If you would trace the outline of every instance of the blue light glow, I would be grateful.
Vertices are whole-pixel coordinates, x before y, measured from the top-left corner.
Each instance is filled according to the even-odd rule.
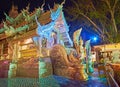
[[[96,41],[97,41],[97,37],[94,37],[93,40]]]

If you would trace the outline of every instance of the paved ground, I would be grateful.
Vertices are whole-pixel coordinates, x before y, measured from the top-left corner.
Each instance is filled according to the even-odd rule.
[[[108,87],[107,84],[106,78],[99,78],[97,70],[95,70],[95,71],[90,77],[89,75],[89,80],[87,81],[78,81],[72,80],[58,76],[51,76],[44,78],[40,79],[36,78],[16,78],[10,79],[4,78],[0,78],[0,87]]]
[[[54,78],[57,80],[61,87],[108,87],[107,81],[105,77],[104,79],[103,75],[102,78],[99,78],[98,73],[95,69],[95,71],[90,77],[89,75],[89,80],[87,81],[77,81],[64,78],[55,76]]]
[[[106,83],[106,79],[104,78],[105,79],[101,79],[90,77],[88,81],[79,81],[71,80],[66,78],[55,76],[49,76],[49,77],[42,79],[37,79],[33,78],[35,79],[29,78],[20,78],[8,79],[2,78],[4,79],[0,79],[0,87],[108,87]]]

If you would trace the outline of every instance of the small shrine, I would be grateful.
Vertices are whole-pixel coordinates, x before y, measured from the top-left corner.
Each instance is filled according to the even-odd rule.
[[[120,63],[120,43],[116,43],[112,44],[107,44],[94,46],[95,49],[98,49],[99,47],[99,52],[96,53],[100,55],[98,57],[98,61],[99,63],[101,59],[104,59],[104,62],[107,63]]]

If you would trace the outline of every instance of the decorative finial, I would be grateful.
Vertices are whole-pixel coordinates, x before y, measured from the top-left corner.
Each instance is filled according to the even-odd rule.
[[[29,2],[26,8],[27,12],[28,10],[29,12],[30,4]]]
[[[41,6],[40,8],[42,11],[45,4],[45,0],[44,0],[42,5]]]
[[[49,4],[48,5],[48,9],[49,7],[51,14],[52,12],[52,11]]]
[[[65,1],[67,0],[64,0],[61,4],[61,5],[65,4]]]

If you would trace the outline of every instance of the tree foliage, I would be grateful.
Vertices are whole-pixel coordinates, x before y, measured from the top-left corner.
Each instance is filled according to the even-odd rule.
[[[70,14],[69,19],[73,21],[74,20],[78,19],[79,17],[81,20],[81,17],[84,18],[85,21],[87,21],[86,26],[88,22],[90,24],[94,27],[93,28],[102,39],[105,43],[116,43],[120,42],[120,33],[119,35],[120,31],[120,0],[71,0],[72,5],[71,6],[67,6],[65,10],[68,14],[69,16]]]

